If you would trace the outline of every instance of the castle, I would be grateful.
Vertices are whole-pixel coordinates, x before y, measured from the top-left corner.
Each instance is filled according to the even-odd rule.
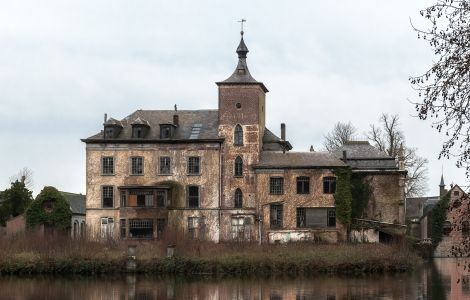
[[[95,236],[128,239],[158,239],[167,231],[183,233],[186,237],[215,241],[237,241],[282,242],[304,240],[320,240],[335,242],[346,239],[346,229],[337,219],[335,202],[336,180],[335,170],[349,169],[368,178],[374,188],[372,198],[366,210],[365,219],[384,224],[404,224],[404,180],[406,173],[399,165],[396,158],[388,157],[366,142],[352,142],[335,152],[292,152],[292,146],[285,136],[285,125],[281,124],[280,138],[266,127],[266,86],[252,77],[247,65],[248,48],[243,40],[243,30],[237,50],[238,63],[232,76],[218,83],[218,110],[165,110],[138,110],[121,120],[105,117],[102,132],[82,140],[86,145],[86,163],[87,225]]]

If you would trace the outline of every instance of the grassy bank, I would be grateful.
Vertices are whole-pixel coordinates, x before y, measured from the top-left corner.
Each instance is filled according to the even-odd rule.
[[[227,244],[217,244],[185,241],[176,245],[174,258],[165,258],[166,242],[137,243],[137,272],[152,274],[170,274],[189,275],[200,274],[245,276],[250,275],[285,275],[292,276],[328,273],[339,274],[354,273],[401,272],[412,269],[421,260],[407,248],[396,245],[391,246],[376,244],[341,244],[337,245],[304,243],[283,245]],[[110,241],[103,243],[88,241],[74,241],[64,238],[45,241],[34,237],[18,237],[10,240],[0,240],[0,274],[90,274],[126,272],[127,244]]]

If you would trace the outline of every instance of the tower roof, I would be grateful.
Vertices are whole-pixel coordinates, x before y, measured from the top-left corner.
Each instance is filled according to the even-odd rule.
[[[245,32],[241,31],[241,39],[236,51],[238,55],[238,62],[237,66],[235,70],[231,76],[225,80],[221,82],[217,82],[217,85],[226,84],[255,84],[260,85],[264,92],[269,92],[265,86],[262,82],[259,82],[252,77],[249,71],[246,60],[247,54],[249,51],[245,43],[243,37],[244,33]]]
[[[439,186],[441,187],[445,187],[444,178],[443,179],[443,174],[441,174],[441,178]]]

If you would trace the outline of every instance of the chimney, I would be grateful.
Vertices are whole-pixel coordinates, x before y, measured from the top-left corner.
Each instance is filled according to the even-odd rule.
[[[315,151],[313,147],[313,145],[311,145],[310,148],[310,152],[315,152]]]
[[[105,113],[104,116],[104,123],[106,123],[107,119],[107,113]]]
[[[286,127],[285,123],[281,123],[281,140],[284,141],[286,140]]]
[[[176,114],[174,114],[173,117],[173,123],[175,126],[179,126],[179,116]]]
[[[405,150],[403,144],[404,143],[401,143],[398,152],[398,166],[399,170],[405,170]]]
[[[346,163],[347,163],[347,151],[345,150],[343,150],[343,162]]]

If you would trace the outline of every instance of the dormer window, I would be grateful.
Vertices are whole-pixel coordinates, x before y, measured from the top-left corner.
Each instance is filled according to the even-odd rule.
[[[160,124],[160,139],[169,139],[173,137],[174,131],[175,126],[172,124]]]
[[[104,135],[105,139],[109,138],[113,138],[115,137],[115,133],[113,132],[115,132],[114,127],[108,126],[106,128],[105,126]]]
[[[139,117],[131,123],[132,127],[132,138],[140,139],[145,137],[147,134],[150,128],[149,122]]]
[[[132,137],[135,138],[143,138],[143,128],[140,126],[133,126],[132,131]]]
[[[104,139],[112,139],[117,137],[121,131],[123,127],[120,121],[119,121],[115,119],[111,118],[107,120],[106,121],[103,125],[104,125]]]

